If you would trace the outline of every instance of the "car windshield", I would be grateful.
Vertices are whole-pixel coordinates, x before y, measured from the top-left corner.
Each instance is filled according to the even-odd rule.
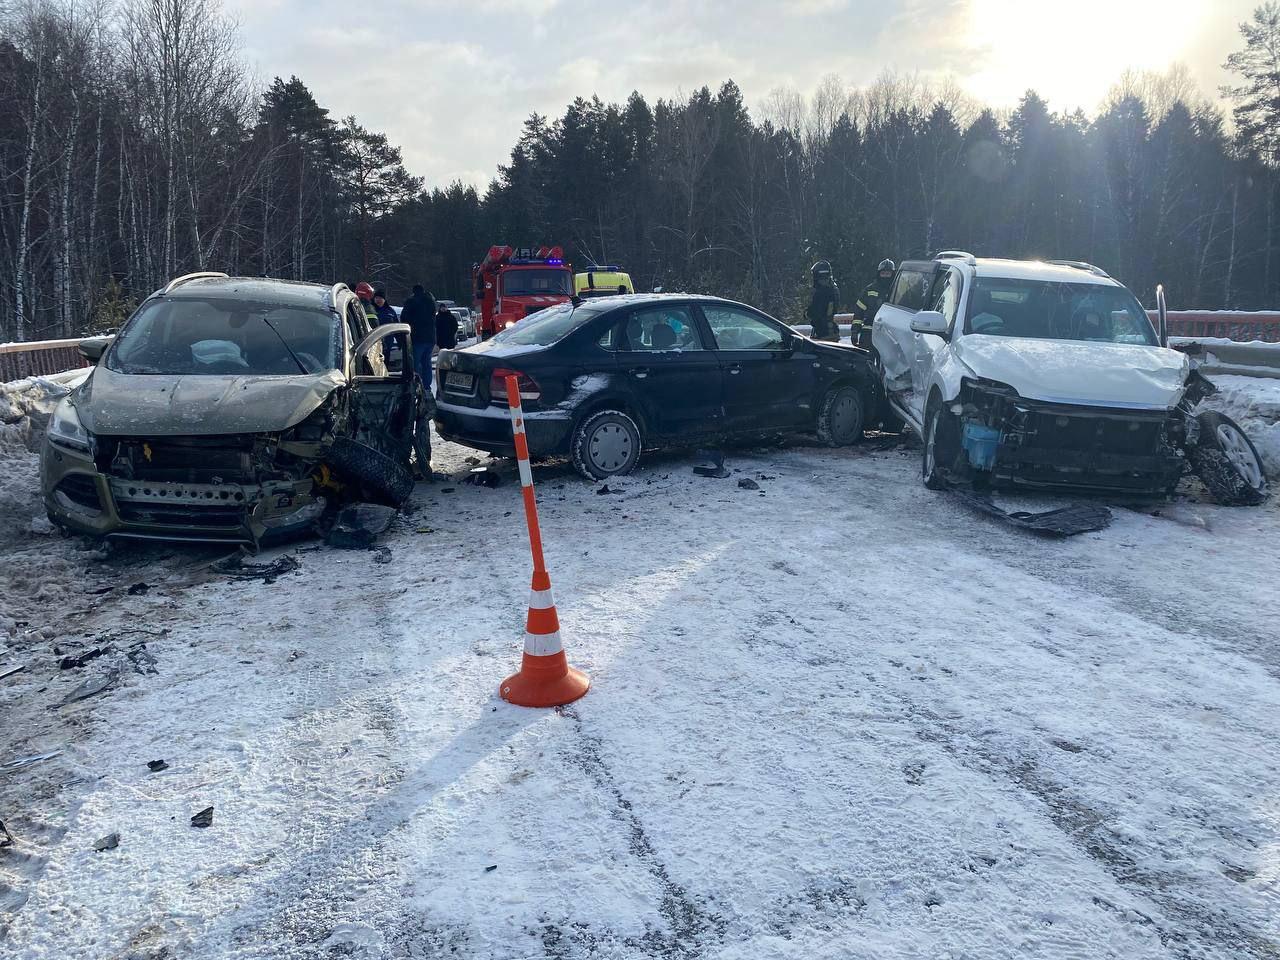
[[[303,375],[337,368],[341,333],[337,316],[323,309],[226,298],[196,299],[182,298],[152,300],[137,312],[117,337],[105,363],[109,369],[125,374],[180,375]]]
[[[979,277],[973,286],[966,323],[966,333],[1008,337],[1157,345],[1155,332],[1144,310],[1127,289],[1105,285],[1021,279]]]
[[[571,291],[571,275],[567,270],[551,269],[511,269],[504,271],[502,278],[502,291],[504,296],[559,295],[568,296]]]
[[[538,312],[508,327],[493,337],[492,341],[513,345],[547,346],[557,342],[600,313],[600,309],[584,306],[574,307],[566,302]]]

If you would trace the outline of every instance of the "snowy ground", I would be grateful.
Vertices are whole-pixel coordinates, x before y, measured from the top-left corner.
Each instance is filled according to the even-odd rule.
[[[1059,543],[1008,529],[918,484],[918,450],[886,439],[841,452],[805,446],[731,452],[732,479],[696,478],[685,454],[655,456],[604,495],[557,463],[536,469],[547,549],[569,655],[595,682],[586,698],[563,712],[511,708],[496,697],[497,682],[518,663],[529,570],[517,486],[423,485],[380,552],[339,552],[308,543],[253,559],[294,558],[300,566],[270,583],[213,573],[217,551],[151,546],[98,551],[10,524],[2,558],[9,641],[0,651],[0,704],[0,812],[19,842],[0,852],[0,954],[6,958],[693,958],[1274,958],[1280,954],[1280,592],[1280,497],[1255,510],[1200,504],[1195,488],[1153,511],[1118,508],[1110,529]],[[436,464],[462,478],[469,452],[442,444]],[[116,676],[106,691],[60,706],[79,685]],[[1219,399],[1233,411],[1250,403],[1248,381]],[[58,657],[106,649],[83,666],[59,671]],[[189,818],[212,805],[213,826],[198,830]],[[119,848],[95,853],[94,842],[115,832]]]

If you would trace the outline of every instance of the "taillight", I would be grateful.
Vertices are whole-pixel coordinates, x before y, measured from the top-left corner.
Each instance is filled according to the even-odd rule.
[[[497,368],[492,372],[490,380],[490,396],[493,401],[502,404],[507,404],[507,396],[506,377],[515,375],[518,379],[518,387],[520,395],[522,401],[538,401],[541,396],[541,390],[536,381],[526,374],[506,368]]]

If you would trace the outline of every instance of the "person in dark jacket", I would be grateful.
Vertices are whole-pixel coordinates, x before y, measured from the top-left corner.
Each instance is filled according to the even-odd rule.
[[[853,308],[854,321],[850,342],[870,351],[872,344],[872,326],[876,315],[880,307],[889,297],[896,266],[892,260],[886,258],[878,265],[876,278],[872,282],[860,295]]]
[[[436,331],[436,345],[441,349],[448,349],[456,347],[459,324],[458,318],[448,307],[441,305],[437,310],[435,319]]]
[[[431,360],[436,341],[436,300],[420,283],[412,287],[412,293],[402,308],[400,320],[411,327],[411,337],[415,370],[425,386],[430,389],[432,382]]]
[[[382,325],[400,322],[400,318],[388,301],[385,289],[378,287],[374,292],[371,301],[375,325]],[[400,356],[404,357],[405,344],[403,336],[397,334],[391,338],[400,352]]]
[[[830,262],[821,259],[812,266],[811,271],[813,290],[806,315],[812,326],[814,340],[838,341],[839,334],[834,318],[839,306],[839,290],[834,281]]]

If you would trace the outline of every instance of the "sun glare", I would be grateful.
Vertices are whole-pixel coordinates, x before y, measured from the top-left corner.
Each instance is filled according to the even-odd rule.
[[[1165,0],[1078,0],[1067,5],[1053,0],[971,0],[967,38],[974,55],[973,70],[963,80],[970,93],[984,102],[1004,106],[1013,105],[1029,87],[1047,99],[1055,109],[1095,108],[1124,69],[1163,70],[1183,56],[1212,13],[1212,3],[1169,3]]]

